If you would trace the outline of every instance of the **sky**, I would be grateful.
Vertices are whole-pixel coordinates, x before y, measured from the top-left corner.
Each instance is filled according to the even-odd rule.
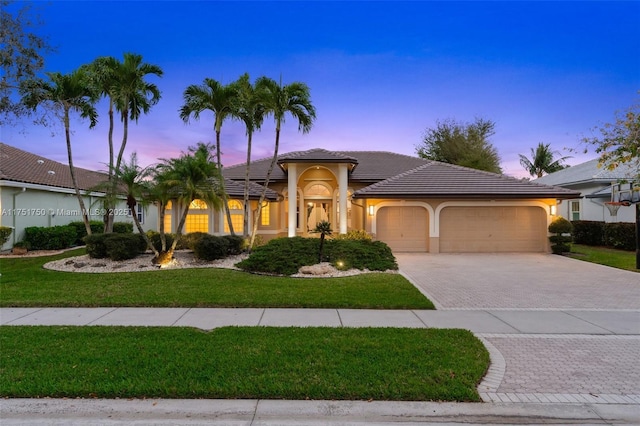
[[[215,142],[212,113],[204,112],[198,121],[192,119],[186,124],[178,117],[185,88],[211,77],[227,85],[247,71],[253,80],[263,75],[288,84],[295,81],[307,83],[318,115],[309,134],[299,133],[295,119],[288,117],[281,135],[280,153],[317,148],[332,150],[381,150],[415,156],[426,130],[449,118],[467,124],[478,118],[494,121],[496,133],[489,140],[498,151],[504,174],[517,177],[528,176],[519,162],[519,154],[527,154],[542,141],[563,156],[573,156],[566,163],[575,165],[598,156],[593,152],[583,153],[582,138],[595,135],[593,128],[615,121],[615,114],[638,102],[640,94],[640,2],[523,2],[335,1],[279,2],[149,1],[61,1],[33,3],[43,23],[37,30],[57,49],[46,57],[46,70],[67,73],[102,56],[113,56],[121,60],[124,52],[141,53],[145,62],[161,66],[165,75],[146,79],[162,90],[162,100],[130,127],[126,155],[136,151],[143,166],[177,155],[200,142]],[[72,142],[75,166],[104,171],[108,158],[107,132],[108,128],[107,103],[98,103],[99,124],[91,130],[87,121],[72,120]],[[37,127],[27,122],[1,129],[0,141],[66,164],[66,146],[62,129]],[[243,124],[227,120],[222,126],[222,161],[226,167],[246,160],[246,138]],[[254,137],[252,159],[272,156],[275,133],[269,118]],[[118,125],[115,140],[119,141],[123,129]]]

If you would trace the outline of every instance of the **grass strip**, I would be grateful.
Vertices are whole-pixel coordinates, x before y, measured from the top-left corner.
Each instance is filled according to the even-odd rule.
[[[604,247],[591,246],[576,244],[572,244],[570,256],[576,259],[590,262],[617,268],[636,272],[640,272],[640,270],[635,268],[636,262],[636,252],[620,250]]]
[[[25,307],[41,306],[58,307],[284,307],[297,308],[361,308],[384,309],[434,309],[433,304],[400,274],[374,273],[338,278],[298,278],[263,276],[232,270],[212,268],[161,270],[145,272],[92,274],[53,271],[42,268],[45,262],[83,254],[83,249],[54,256],[35,258],[0,258],[0,306]]]
[[[489,366],[489,355],[481,342],[466,330],[371,328],[301,328],[225,327],[208,332],[187,328],[105,327],[47,327],[3,326],[0,335],[0,397],[201,398],[399,400],[480,401],[476,386]]]

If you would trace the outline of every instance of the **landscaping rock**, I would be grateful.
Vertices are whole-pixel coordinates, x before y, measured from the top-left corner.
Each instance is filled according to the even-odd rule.
[[[326,263],[315,264],[317,265],[304,266],[299,269],[300,274],[317,276],[331,274],[336,272],[336,270],[331,264],[324,262]]]

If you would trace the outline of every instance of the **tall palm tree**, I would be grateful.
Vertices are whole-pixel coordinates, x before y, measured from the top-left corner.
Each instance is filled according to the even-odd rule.
[[[234,83],[237,87],[237,102],[234,115],[245,124],[247,139],[247,154],[243,200],[243,237],[247,239],[249,232],[249,192],[250,170],[252,143],[252,138],[254,131],[260,129],[264,118],[264,110],[258,101],[255,86],[251,84],[249,74],[245,73]]]
[[[125,53],[122,62],[113,57],[100,57],[86,67],[92,77],[93,83],[100,92],[101,96],[106,96],[109,100],[109,131],[108,135],[109,153],[109,181],[112,185],[106,200],[108,212],[114,207],[117,184],[111,171],[119,169],[128,139],[128,130],[129,120],[137,121],[142,113],[147,114],[154,105],[160,100],[161,92],[155,84],[147,82],[145,78],[150,75],[162,76],[163,72],[160,66],[144,63],[140,54]],[[114,109],[120,113],[120,118],[123,124],[123,134],[117,157],[114,164],[114,146],[113,142],[114,120]],[[113,227],[113,214],[109,214],[105,219],[105,232],[111,232]]]
[[[135,152],[131,154],[130,161],[123,161],[119,170],[116,170],[114,174],[117,180],[126,191],[126,203],[131,212],[136,228],[156,257],[160,256],[159,254],[144,231],[136,213],[136,207],[139,203],[145,207],[149,204],[149,194],[151,190],[149,178],[152,171],[148,168],[143,168],[138,165],[137,156]]]
[[[83,221],[88,235],[92,235],[88,214],[78,184],[73,160],[71,140],[70,115],[72,111],[79,113],[80,117],[89,119],[91,129],[97,124],[97,112],[94,105],[98,97],[84,70],[79,69],[68,74],[54,73],[47,73],[50,82],[43,81],[23,97],[24,104],[34,110],[41,104],[49,104],[62,115],[59,116],[64,125],[69,167],[73,186],[80,208]]]
[[[187,153],[183,153],[179,158],[169,159],[163,159],[157,168],[162,180],[161,184],[174,200],[183,207],[182,213],[176,231],[176,235],[170,248],[160,253],[155,262],[161,265],[170,261],[178,241],[181,237],[183,228],[189,211],[190,205],[194,200],[199,199],[207,203],[210,208],[219,209],[222,203],[220,195],[222,178],[216,165],[210,153],[211,146],[200,142],[196,147],[190,147]]]
[[[221,146],[220,137],[222,124],[228,118],[233,117],[236,106],[237,96],[237,86],[232,84],[228,85],[224,85],[214,79],[209,78],[205,78],[203,84],[199,85],[191,85],[186,88],[183,94],[184,103],[179,112],[182,120],[187,124],[191,116],[198,120],[202,112],[206,110],[213,112],[214,116],[214,130],[216,134],[216,153],[217,167],[220,173],[222,169],[221,158]],[[233,227],[223,180],[222,181],[222,197],[230,233],[235,234]]]
[[[290,115],[298,121],[298,130],[305,134],[310,131],[316,116],[315,108],[311,103],[309,87],[305,83],[295,82],[288,85],[283,85],[270,78],[262,77],[256,81],[257,100],[264,109],[264,114],[273,116],[275,123],[275,143],[273,156],[266,177],[258,206],[258,210],[253,226],[249,248],[253,247],[257,230],[258,222],[271,175],[277,160],[280,138],[281,126],[285,121],[286,115]],[[289,194],[290,197],[296,194]]]
[[[520,164],[529,172],[532,177],[542,177],[545,173],[549,174],[563,169],[569,166],[563,164],[563,162],[572,157],[567,156],[556,159],[553,158],[559,153],[557,152],[551,151],[550,144],[545,144],[540,142],[535,150],[531,147],[531,159],[527,158],[525,155],[519,154],[520,160]]]

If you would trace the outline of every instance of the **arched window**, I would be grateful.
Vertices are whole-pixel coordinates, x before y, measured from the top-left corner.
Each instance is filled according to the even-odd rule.
[[[329,189],[329,188],[322,184],[314,184],[307,188],[305,192],[305,197],[324,197],[329,198],[331,197],[331,193]]]
[[[207,204],[203,200],[195,199],[189,204],[189,212],[186,219],[185,226],[185,233],[198,232],[202,232],[209,233],[209,213]]]
[[[231,221],[233,226],[234,232],[239,233],[243,233],[244,221],[244,217],[243,204],[238,200],[228,200],[228,204],[231,217]],[[230,233],[228,222],[223,209],[222,211],[223,215],[224,227],[224,233]]]
[[[169,201],[165,204],[164,211],[165,209],[164,224],[164,228],[165,232],[171,232],[172,230],[171,225],[172,227],[172,203],[173,202]]]

